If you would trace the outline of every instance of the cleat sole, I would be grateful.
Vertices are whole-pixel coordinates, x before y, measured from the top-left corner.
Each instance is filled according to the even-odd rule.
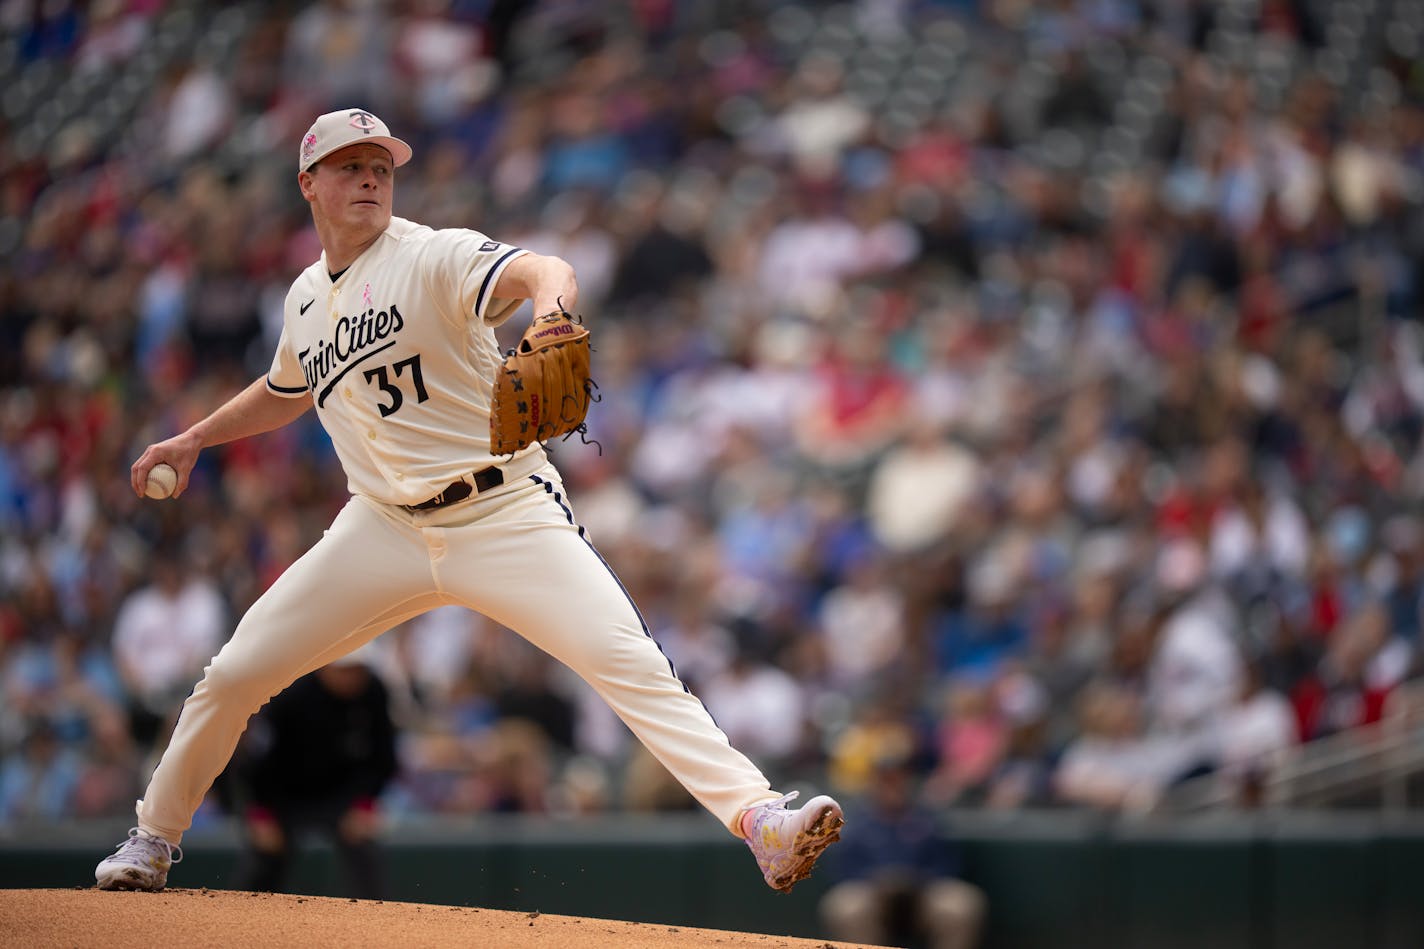
[[[145,879],[144,875],[136,871],[123,871],[96,882],[97,888],[103,890],[140,891],[157,892],[163,889],[166,881],[153,885],[152,881]]]
[[[807,829],[798,834],[792,849],[797,861],[768,883],[779,892],[790,893],[795,884],[808,877],[821,853],[840,839],[840,832],[844,824],[844,817],[833,808],[828,806]]]

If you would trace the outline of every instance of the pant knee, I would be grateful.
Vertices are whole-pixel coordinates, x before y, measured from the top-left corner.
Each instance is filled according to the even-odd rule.
[[[228,707],[248,707],[254,712],[289,683],[281,680],[281,674],[247,662],[227,660],[220,654],[208,667],[194,691],[195,698],[200,695]]]
[[[616,684],[632,675],[641,683],[648,683],[647,673],[665,673],[672,677],[672,666],[657,644],[640,626],[633,627],[620,623],[610,627],[611,635],[591,636],[575,645],[559,657],[564,664],[577,671],[592,683],[604,682]]]

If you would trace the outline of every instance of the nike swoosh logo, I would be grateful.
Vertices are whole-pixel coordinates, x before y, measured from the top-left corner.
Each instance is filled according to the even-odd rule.
[[[303,316],[308,309],[315,301],[314,299],[302,304],[299,308],[299,313]]]

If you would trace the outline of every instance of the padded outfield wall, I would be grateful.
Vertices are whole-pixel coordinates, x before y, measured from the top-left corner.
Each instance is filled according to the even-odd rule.
[[[1389,818],[1372,815],[1217,816],[1133,821],[1054,813],[1003,815],[962,814],[949,818],[964,849],[967,876],[985,889],[991,906],[985,949],[1198,949],[1342,949],[1416,949],[1424,945],[1424,815]],[[385,837],[388,896],[394,900],[507,909],[813,937],[822,936],[814,911],[828,881],[818,874],[785,897],[764,888],[749,853],[708,818],[607,818],[585,821],[503,818],[401,825]],[[21,829],[0,837],[0,888],[69,887],[92,884],[92,865],[125,834],[125,826],[105,824]],[[185,860],[171,876],[174,886],[229,888],[240,852],[234,828],[223,825],[197,829],[185,839]],[[345,895],[331,848],[311,844],[297,862],[291,890],[317,895]]]

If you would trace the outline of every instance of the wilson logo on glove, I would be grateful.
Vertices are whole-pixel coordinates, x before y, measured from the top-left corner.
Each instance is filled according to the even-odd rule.
[[[534,442],[543,442],[553,437],[587,432],[584,422],[595,386],[589,374],[590,354],[588,330],[566,311],[559,310],[536,317],[517,346],[505,357],[496,377],[490,415],[490,451],[496,455],[512,454]]]
[[[561,336],[572,336],[576,328],[574,325],[566,323],[541,330],[534,334],[531,339],[536,340],[548,337]]]

